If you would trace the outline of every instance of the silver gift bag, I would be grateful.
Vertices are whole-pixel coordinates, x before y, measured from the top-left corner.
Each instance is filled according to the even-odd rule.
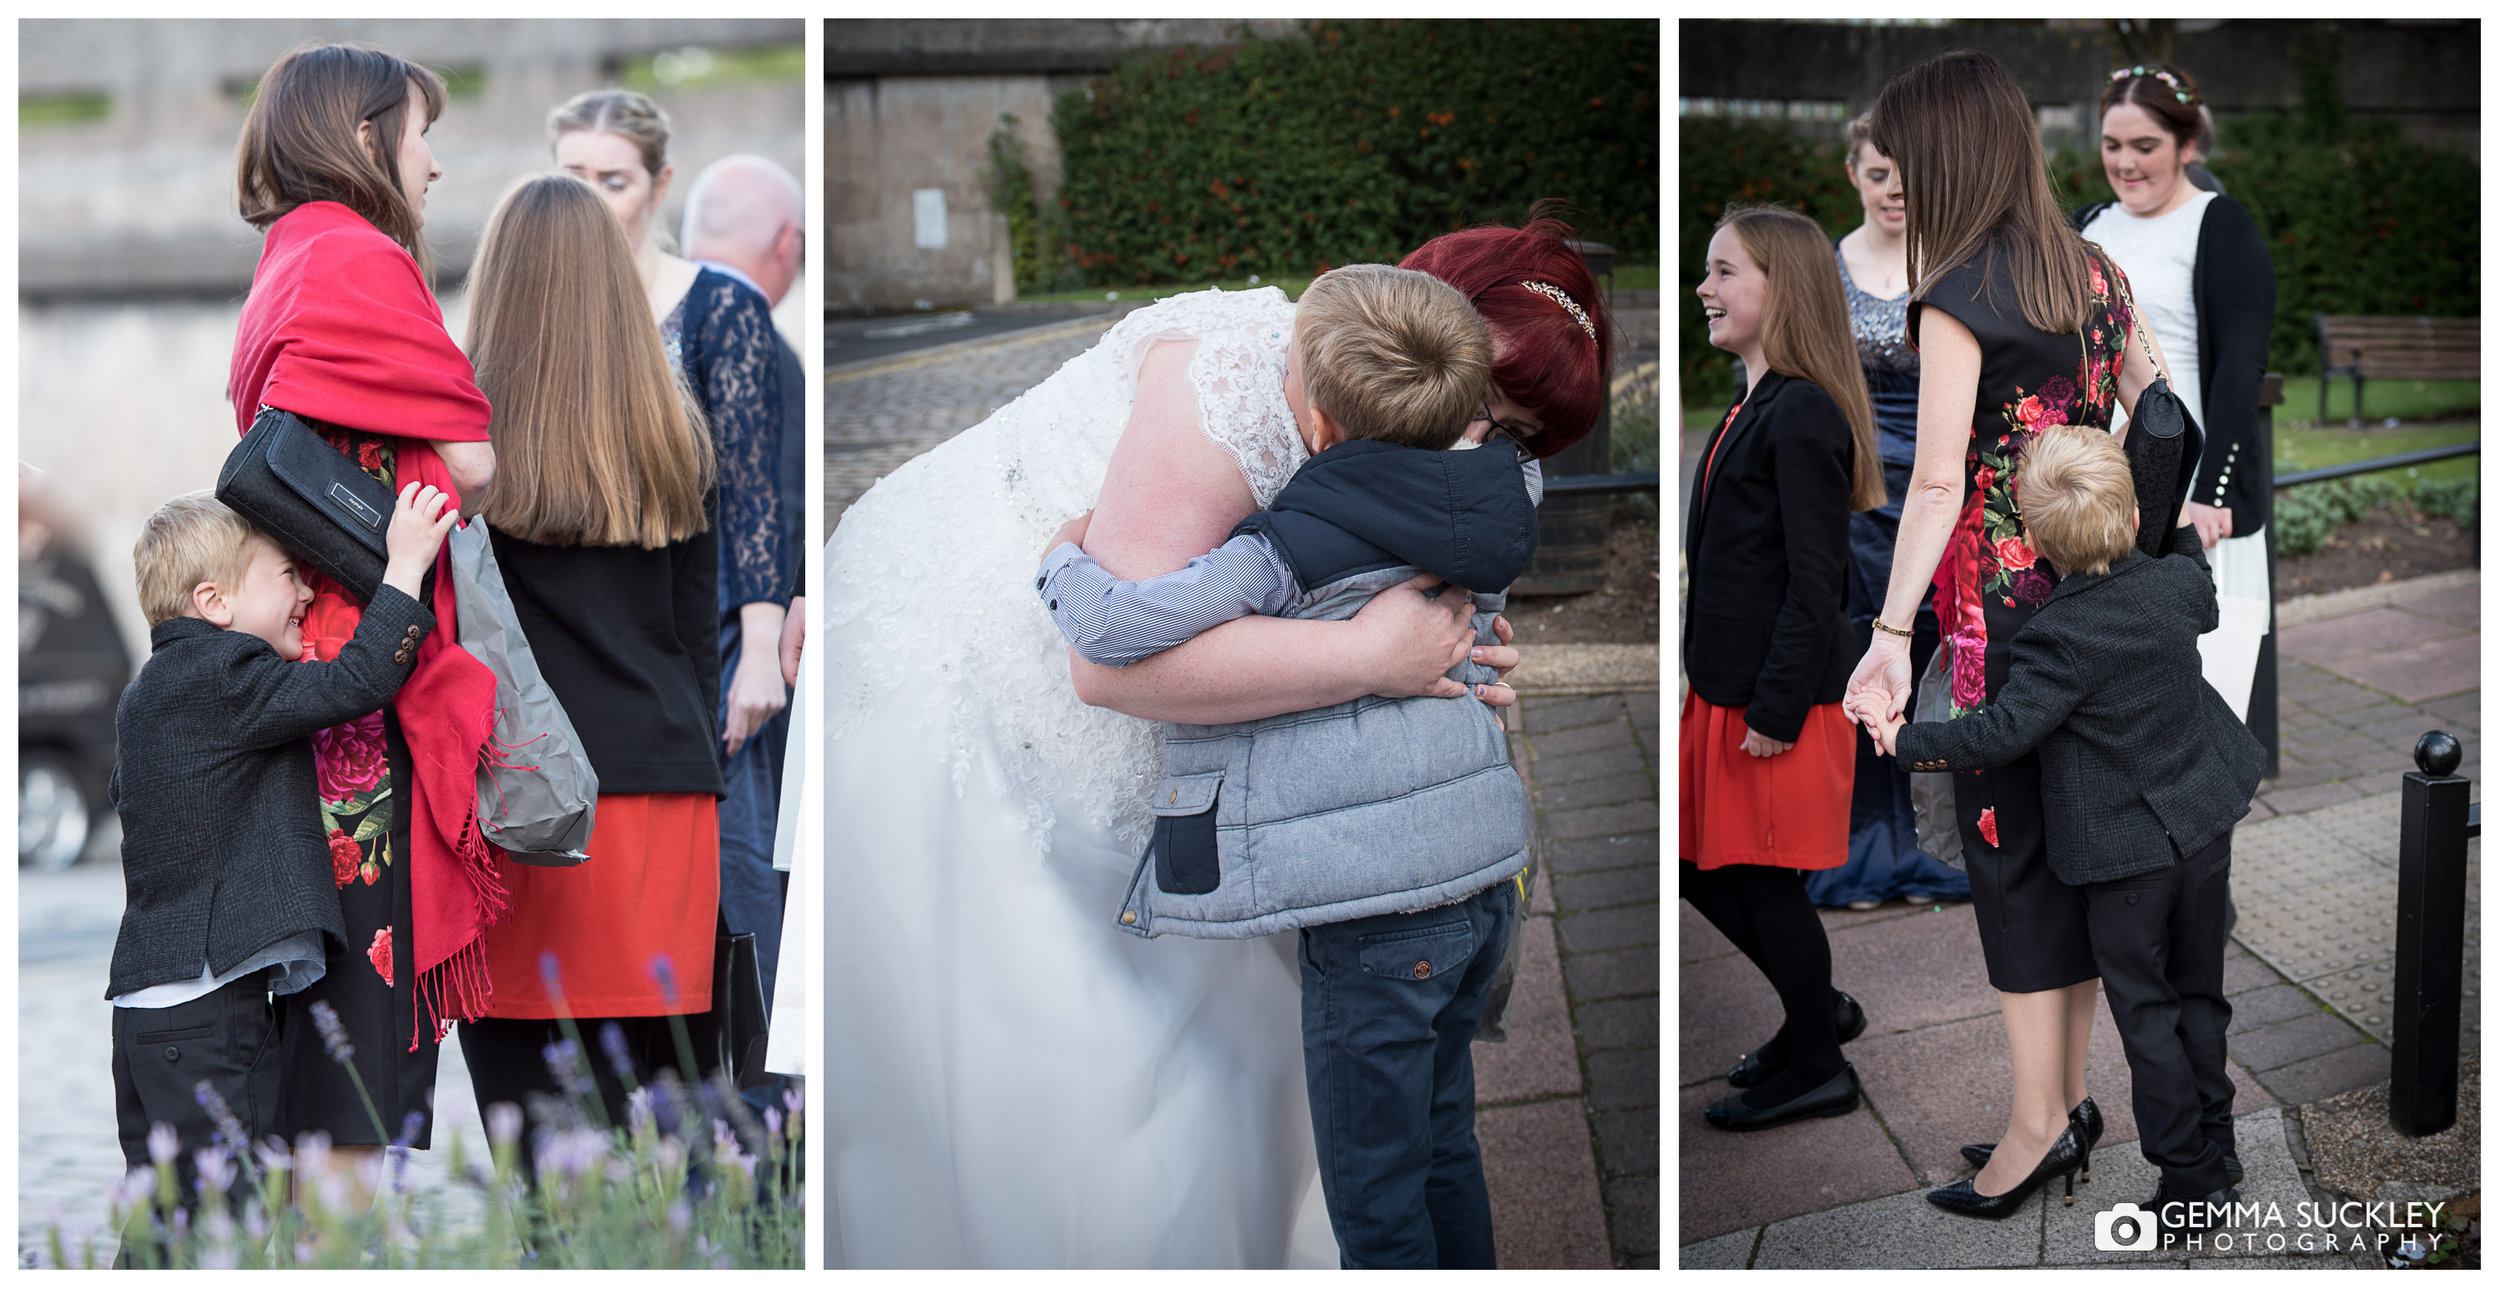
[[[539,669],[498,569],[485,520],[472,516],[448,534],[461,646],[491,670],[497,682],[493,745],[478,770],[479,816],[486,840],[507,851],[516,863],[561,868],[586,862],[598,789],[597,777],[572,723]]]
[[[1951,772],[1910,772],[1918,845],[1924,851],[1957,870],[1966,869],[1964,853],[1955,813],[1955,789]],[[1952,642],[1941,642],[1917,682],[1909,716],[1911,721],[1943,721],[1951,719],[1951,683],[1943,668]]]

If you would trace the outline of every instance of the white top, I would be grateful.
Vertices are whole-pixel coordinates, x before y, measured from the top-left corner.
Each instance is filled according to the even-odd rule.
[[[2115,201],[2083,229],[2083,236],[2101,246],[2126,276],[2135,299],[2161,347],[2172,388],[2199,426],[2203,426],[2197,318],[2192,287],[2197,245],[2206,208],[2216,194],[2200,190],[2171,212],[2154,218],[2140,218]],[[2142,357],[2140,347],[2130,346],[2137,360]]]
[[[222,975],[213,974],[205,964],[198,979],[158,984],[112,998],[112,1005],[120,1008],[161,1009],[192,1001],[257,972],[268,972],[271,994],[277,997],[299,992],[321,979],[326,969],[320,932],[308,932],[268,945]]]

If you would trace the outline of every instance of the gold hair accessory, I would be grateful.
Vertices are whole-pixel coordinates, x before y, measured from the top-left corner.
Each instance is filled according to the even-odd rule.
[[[1572,300],[1563,290],[1550,284],[1537,281],[1524,281],[1520,284],[1530,290],[1550,298],[1567,310],[1590,339],[1596,339],[1593,323],[1581,306]]]

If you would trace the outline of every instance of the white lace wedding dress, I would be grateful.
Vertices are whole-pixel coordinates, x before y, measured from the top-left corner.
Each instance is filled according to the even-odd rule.
[[[1273,289],[1186,294],[1128,315],[1093,348],[989,418],[884,478],[841,518],[826,559],[826,981],[823,1079],[831,1266],[1156,1267],[1334,1265],[1307,1114],[1299,1033],[1299,985],[1290,942],[1137,939],[1113,922],[1151,825],[1142,798],[1159,762],[1157,724],[1082,705],[1071,691],[1065,645],[1034,594],[1034,573],[1049,535],[1094,502],[1135,395],[1138,360],[1156,338],[1198,338],[1189,372],[1203,431],[1232,455],[1263,506],[1306,456],[1281,393],[1293,306]]]

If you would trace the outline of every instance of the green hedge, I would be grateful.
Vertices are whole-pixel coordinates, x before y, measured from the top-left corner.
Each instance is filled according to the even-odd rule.
[[[1617,246],[1631,263],[1649,262],[1657,245],[1659,28],[1655,21],[1512,22],[1397,20],[1310,23],[1301,38],[1245,38],[1233,45],[1142,57],[1060,98],[1053,116],[1061,151],[1065,255],[1090,285],[1113,286],[1309,273],[1346,262],[1390,260],[1437,234],[1485,221],[1518,222],[1537,198],[1564,198],[1585,235]]]
[[[2209,167],[2234,198],[2249,208],[2274,260],[2279,297],[2268,367],[2277,372],[2314,375],[2319,367],[2313,313],[2475,315],[2479,306],[2479,170],[2472,157],[2406,142],[2389,122],[2350,123],[2288,111],[2237,118],[2222,124],[2223,148]],[[1775,201],[1807,212],[1835,237],[1858,225],[1863,213],[1845,174],[1841,145],[1801,134],[1784,123],[1686,117],[1680,124],[1680,176],[1684,189],[1677,270],[1683,324],[1679,349],[1688,404],[1724,399],[1732,392],[1728,357],[1708,346],[1698,304],[1691,296],[1712,227],[1728,204],[1739,201]],[[2058,149],[2047,162],[2067,208],[2112,198],[2096,154]]]

